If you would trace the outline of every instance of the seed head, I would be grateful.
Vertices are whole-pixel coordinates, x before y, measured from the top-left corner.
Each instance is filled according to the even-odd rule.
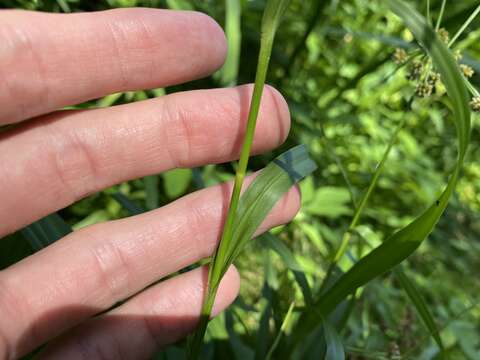
[[[427,77],[427,80],[426,80],[429,85],[435,86],[440,79],[441,77],[440,73],[435,72],[431,72]]]
[[[473,111],[476,112],[480,112],[480,96],[477,96],[473,97],[470,103],[470,105]]]
[[[423,83],[423,82],[418,84],[415,90],[415,95],[422,98],[431,96],[431,95],[433,91],[433,86],[428,83]]]
[[[393,60],[396,64],[400,65],[405,63],[407,60],[408,56],[405,50],[401,48],[396,48],[394,53],[393,56]]]
[[[461,60],[463,56],[460,50],[455,50],[453,54],[454,58],[457,62]]]
[[[474,71],[473,68],[465,64],[459,64],[460,68],[463,74],[466,78],[470,78],[474,75]]]
[[[441,28],[438,30],[438,34],[440,38],[443,42],[448,44],[449,40],[449,33],[445,28]]]
[[[423,65],[422,62],[418,60],[413,60],[409,67],[409,71],[406,77],[410,80],[416,80],[420,78],[423,69]]]

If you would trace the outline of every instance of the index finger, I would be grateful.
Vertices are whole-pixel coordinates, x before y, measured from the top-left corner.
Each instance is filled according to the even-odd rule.
[[[168,86],[205,76],[222,65],[226,52],[226,41],[222,30],[212,18],[198,12],[176,11],[140,8],[131,8],[89,13],[55,14],[8,10],[0,11],[0,77],[2,81],[0,88],[0,124],[13,123],[70,105],[106,95],[115,92]]]

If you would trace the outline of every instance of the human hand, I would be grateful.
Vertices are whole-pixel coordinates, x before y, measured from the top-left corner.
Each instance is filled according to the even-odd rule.
[[[0,125],[18,123],[0,135],[0,237],[99,190],[117,183],[178,167],[189,167],[232,160],[239,155],[252,87],[192,91],[110,108],[75,111],[54,111],[62,107],[121,91],[168,86],[207,75],[219,67],[225,59],[226,45],[223,33],[213,20],[199,13],[144,9],[123,9],[102,12],[65,15],[3,10],[0,14]],[[216,247],[229,199],[229,184],[198,191],[157,210],[137,216],[92,226],[75,232],[45,249],[0,272],[0,359],[15,359],[56,337],[38,357],[45,359],[146,359],[157,349],[186,335],[196,324],[206,284],[206,268],[196,269],[144,289],[161,278],[210,255]],[[289,127],[289,112],[280,94],[268,86],[264,93],[253,150],[258,153],[279,145],[286,137]],[[287,221],[298,211],[299,193],[293,189],[274,209],[258,232]],[[233,267],[224,278],[217,297],[214,313],[218,313],[233,301],[238,291],[239,277]],[[121,305],[107,312],[113,305],[125,300]]]

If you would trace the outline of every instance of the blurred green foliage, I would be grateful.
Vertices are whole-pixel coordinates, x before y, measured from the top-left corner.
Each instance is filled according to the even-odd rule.
[[[405,121],[374,192],[353,235],[348,254],[339,264],[344,271],[351,266],[351,259],[363,256],[397,229],[405,225],[436,199],[455,161],[455,133],[447,99],[440,93],[408,103],[415,89],[391,58],[396,47],[412,48],[412,36],[381,0],[294,0],[279,31],[273,54],[269,82],[280,90],[289,102],[293,121],[290,135],[285,145],[275,153],[253,157],[251,169],[260,169],[281,150],[299,143],[306,143],[320,168],[315,174],[301,183],[303,208],[291,224],[271,231],[290,250],[287,254],[259,241],[254,242],[248,256],[241,257],[238,264],[243,277],[241,295],[234,305],[211,323],[207,337],[206,358],[263,359],[278,333],[291,302],[300,309],[304,306],[301,286],[291,266],[301,268],[312,288],[317,290],[355,210],[352,201],[358,200],[368,186],[372,175],[397,125]],[[476,277],[480,270],[480,159],[479,115],[474,115],[472,141],[466,165],[453,200],[436,229],[425,244],[403,264],[403,269],[421,293],[438,326],[450,359],[478,359],[480,352],[480,309],[477,305],[480,283]],[[396,278],[389,273],[361,288],[345,327],[337,328],[349,359],[439,359],[439,351]],[[186,193],[230,179],[233,173],[230,163],[189,170],[174,170],[161,175],[132,181],[93,195],[60,212],[75,229],[95,223],[128,216],[129,212],[112,197],[119,192],[142,208],[151,209],[165,204]],[[228,67],[209,78],[171,88],[116,94],[86,103],[82,107],[109,106],[141,100],[179,91],[252,82],[256,65],[261,15],[265,2],[261,0],[239,1],[232,7],[241,13],[241,23],[233,13],[229,26],[241,28],[241,35],[231,30],[239,57],[228,62]],[[139,6],[198,10],[208,13],[224,26],[228,1],[212,0],[57,0],[1,0],[0,6],[60,12],[91,11],[119,7]],[[476,19],[454,46],[463,51],[462,61],[477,71],[471,82],[478,88],[480,77],[480,30]],[[478,5],[476,0],[447,2],[447,11],[442,26],[453,34]],[[1,243],[0,257],[3,268],[31,251],[14,235]],[[295,356],[302,359],[322,358],[322,341],[311,340],[323,335],[314,333]],[[158,355],[158,359],[181,359],[183,345],[179,344]],[[281,340],[272,358],[281,358],[288,341]],[[437,16],[441,1],[431,0],[432,16]],[[426,13],[426,1],[411,1],[422,13]],[[338,340],[334,329],[321,338]]]

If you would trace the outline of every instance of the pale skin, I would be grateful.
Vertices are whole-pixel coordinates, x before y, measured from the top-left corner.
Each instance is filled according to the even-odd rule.
[[[226,41],[222,30],[210,17],[199,13],[146,9],[124,9],[102,12],[64,15],[5,10],[0,12],[0,125],[15,124],[15,128],[0,133],[0,238],[50,213],[111,185],[178,167],[190,167],[235,160],[239,154],[252,87],[190,91],[126,105],[80,111],[57,111],[62,107],[121,91],[163,87],[206,76],[221,67],[226,55]],[[198,191],[157,210],[137,216],[92,226],[73,233],[41,251],[0,272],[0,359],[16,359],[48,341],[39,359],[147,359],[157,350],[186,336],[196,325],[206,284],[206,268],[200,268],[143,289],[164,277],[210,255],[217,245],[229,199],[230,184]],[[265,152],[281,144],[288,134],[290,119],[286,102],[276,90],[267,86],[263,97],[253,148],[255,153]],[[257,233],[289,221],[299,209],[299,192],[293,188],[277,205]],[[214,314],[218,314],[234,300],[239,290],[239,276],[233,266],[223,280],[215,303]],[[121,300],[123,305],[107,311]]]

